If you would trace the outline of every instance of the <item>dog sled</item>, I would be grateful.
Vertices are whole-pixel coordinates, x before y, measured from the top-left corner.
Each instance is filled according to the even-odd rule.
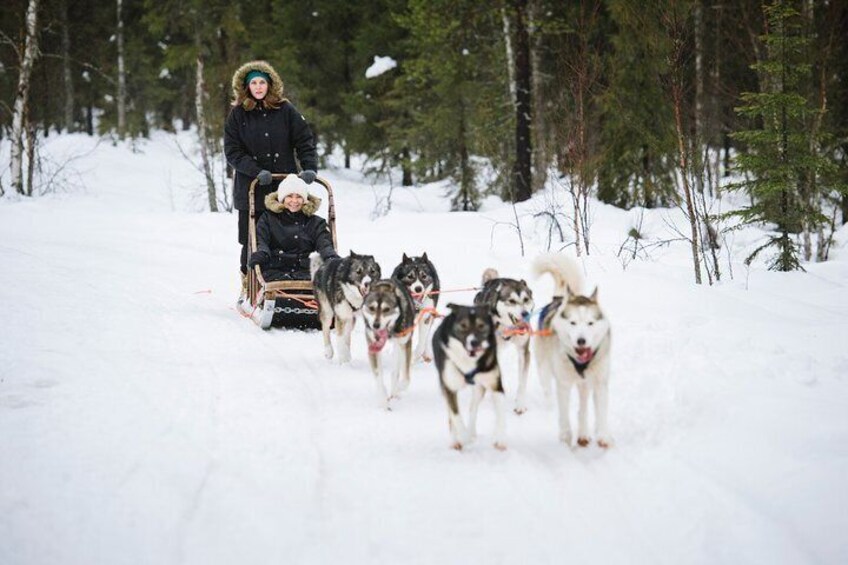
[[[265,330],[275,327],[304,330],[321,328],[312,280],[296,280],[266,281],[260,265],[248,270],[247,287],[249,300],[254,313],[253,318],[261,328]],[[319,185],[324,187],[327,193],[328,212],[326,220],[330,230],[334,247],[338,250],[335,207],[332,186],[325,180],[319,177],[310,186]],[[254,179],[249,186],[249,253],[257,252],[258,247],[256,225],[258,218],[255,207],[254,191],[258,181]],[[284,179],[288,174],[273,174],[273,180]]]

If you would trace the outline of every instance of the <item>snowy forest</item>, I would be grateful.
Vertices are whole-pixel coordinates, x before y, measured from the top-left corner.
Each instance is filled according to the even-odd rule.
[[[578,252],[590,249],[585,209],[589,195],[624,209],[682,206],[692,226],[684,236],[692,242],[697,281],[720,277],[712,249],[720,232],[748,222],[775,227],[764,247],[774,253],[772,269],[797,270],[804,261],[826,261],[833,231],[848,220],[848,142],[848,4],[836,1],[742,1],[676,0],[645,3],[626,0],[543,1],[377,0],[361,3],[331,0],[254,2],[118,0],[113,4],[83,0],[7,0],[0,16],[0,133],[12,140],[11,163],[1,178],[0,192],[35,196],[50,190],[50,179],[39,166],[39,141],[63,130],[120,139],[146,137],[153,130],[197,129],[210,210],[231,210],[230,175],[222,154],[222,127],[232,99],[230,76],[242,62],[262,57],[279,66],[286,94],[309,119],[325,156],[340,148],[349,167],[351,155],[366,156],[368,171],[377,176],[399,166],[404,186],[450,178],[453,210],[476,210],[482,197],[493,193],[516,203],[527,199],[551,178],[567,185],[577,212],[562,228],[571,232]],[[731,213],[716,212],[720,178],[736,172],[740,180],[722,189],[741,192],[748,202]],[[365,72],[380,60],[392,61],[381,73]]]

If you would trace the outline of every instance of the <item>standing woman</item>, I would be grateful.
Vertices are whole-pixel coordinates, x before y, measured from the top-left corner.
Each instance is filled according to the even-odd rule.
[[[254,200],[257,218],[265,211],[265,197],[276,189],[280,181],[272,181],[272,173],[295,173],[309,185],[313,182],[317,173],[317,157],[312,133],[305,119],[283,95],[283,83],[278,73],[265,61],[251,61],[241,66],[233,75],[232,84],[234,100],[225,124],[224,147],[227,161],[234,170],[233,197],[235,207],[238,211],[238,240],[241,245],[240,267],[242,287],[238,303],[240,307],[245,303],[248,248],[249,186],[254,178],[259,179]]]

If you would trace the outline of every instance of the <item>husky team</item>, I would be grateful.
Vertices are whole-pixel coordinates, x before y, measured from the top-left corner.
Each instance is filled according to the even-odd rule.
[[[449,311],[429,340],[430,329],[437,315],[440,286],[437,270],[426,254],[409,258],[405,253],[389,279],[381,279],[381,270],[373,256],[350,253],[349,257],[324,260],[314,253],[310,268],[318,305],[327,359],[334,357],[330,326],[335,327],[339,363],[351,360],[351,334],[357,315],[364,321],[369,363],[375,378],[378,405],[387,410],[409,385],[413,360],[434,360],[447,408],[451,446],[459,451],[476,438],[476,414],[480,403],[489,392],[495,409],[494,448],[506,450],[505,428],[506,424],[504,390],[498,352],[514,345],[518,354],[518,387],[514,409],[516,415],[527,411],[526,391],[530,362],[531,340],[543,390],[550,398],[553,380],[559,413],[559,439],[570,446],[576,441],[569,417],[571,390],[577,387],[578,399],[576,446],[587,447],[593,437],[602,449],[612,445],[607,416],[611,337],[610,326],[598,301],[598,292],[584,293],[582,275],[576,262],[563,254],[543,254],[532,263],[535,276],[552,275],[555,285],[553,300],[536,311],[532,291],[525,281],[502,277],[493,269],[485,270],[482,277],[482,285],[471,306],[447,304]],[[388,390],[381,371],[386,343],[393,342],[397,353]],[[461,414],[457,394],[466,387],[471,387],[471,402],[466,419]],[[588,406],[590,396],[594,404],[595,424],[594,435],[589,431]],[[537,311],[537,330],[530,324],[533,313]]]

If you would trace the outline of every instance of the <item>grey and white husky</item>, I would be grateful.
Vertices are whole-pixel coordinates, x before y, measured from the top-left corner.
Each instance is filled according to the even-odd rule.
[[[551,377],[555,378],[559,411],[559,439],[570,446],[573,438],[569,415],[571,389],[576,384],[579,397],[577,444],[583,448],[591,443],[588,427],[588,400],[591,392],[594,402],[595,434],[598,445],[605,448],[611,446],[613,441],[608,426],[608,386],[610,374],[611,327],[599,304],[597,287],[590,296],[582,294],[582,277],[577,263],[564,255],[551,253],[536,258],[532,268],[537,275],[548,273],[553,276],[556,285],[553,301],[543,309],[539,317],[539,329],[542,334],[536,337],[534,347],[540,378],[549,392]]]
[[[475,305],[489,307],[492,313],[499,352],[503,352],[506,345],[513,344],[518,352],[518,387],[514,411],[518,414],[522,414],[527,410],[526,392],[530,361],[530,330],[529,319],[534,306],[532,291],[525,281],[508,278],[500,278],[496,270],[491,268],[484,271],[482,279],[482,288],[474,298]]]
[[[449,427],[452,438],[452,448],[459,450],[476,438],[476,421],[479,404],[487,391],[491,391],[496,419],[494,446],[500,450],[506,449],[504,395],[497,355],[497,344],[494,332],[494,322],[487,307],[472,307],[447,304],[451,312],[444,319],[434,334],[432,343],[436,368],[439,374],[441,389],[448,407]],[[458,403],[458,392],[467,386],[473,387],[467,429],[460,413]]]
[[[401,263],[396,266],[390,278],[400,281],[409,291],[415,302],[416,314],[425,308],[435,309],[439,301],[440,283],[438,274],[434,264],[428,259],[426,251],[420,256],[408,257],[404,252]],[[431,361],[432,355],[432,350],[430,346],[430,331],[435,318],[432,314],[424,314],[415,330],[417,342],[413,359],[418,360]]]
[[[372,255],[359,255],[351,251],[347,258],[332,258],[325,263],[316,252],[310,256],[310,270],[312,277],[314,290],[319,306],[319,317],[322,328],[326,359],[332,359],[334,353],[330,337],[330,330],[334,320],[339,351],[338,360],[341,364],[351,360],[351,335],[355,322],[356,313],[361,309],[372,282],[379,280],[381,275],[380,267]]]
[[[370,364],[377,384],[378,405],[388,410],[390,400],[399,396],[409,385],[412,359],[412,330],[415,319],[415,309],[413,300],[405,286],[397,280],[379,280],[372,283],[361,310],[364,324]],[[392,376],[391,396],[388,395],[382,376],[381,354],[390,339],[395,345],[396,364]]]

